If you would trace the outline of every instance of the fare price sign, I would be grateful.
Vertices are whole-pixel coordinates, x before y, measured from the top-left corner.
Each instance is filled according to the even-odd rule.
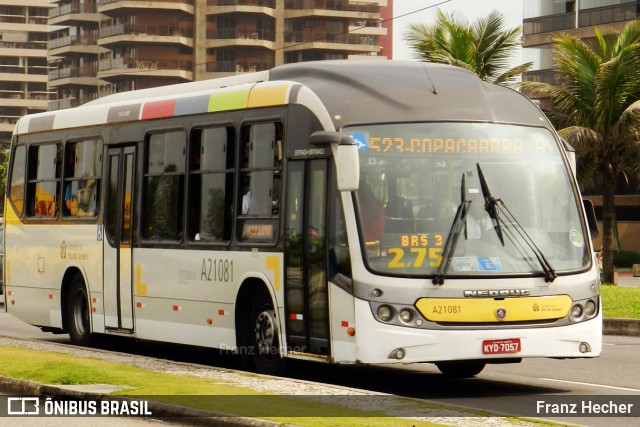
[[[390,259],[387,267],[391,269],[421,268],[427,265],[432,268],[436,268],[442,263],[442,254],[444,243],[446,239],[442,234],[438,233],[412,234],[404,233],[387,233],[380,236],[380,246]]]

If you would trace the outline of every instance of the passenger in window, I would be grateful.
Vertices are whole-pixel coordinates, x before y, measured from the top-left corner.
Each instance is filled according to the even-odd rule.
[[[78,205],[77,196],[78,184],[75,180],[67,183],[65,190],[64,201],[67,215],[76,216],[78,215]],[[65,169],[65,176],[68,178],[73,178],[75,174],[76,156],[75,147],[67,150]]]
[[[242,201],[242,215],[246,215],[249,213],[251,206],[251,191],[247,191],[243,196]]]
[[[85,186],[78,190],[77,203],[77,211],[79,216],[94,216],[96,213],[96,179],[89,179],[81,182]]]
[[[64,200],[66,209],[66,213],[71,216],[78,216],[78,201],[76,196],[77,194],[77,181],[67,183]]]

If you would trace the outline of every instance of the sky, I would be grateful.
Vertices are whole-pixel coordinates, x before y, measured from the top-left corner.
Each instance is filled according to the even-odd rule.
[[[398,18],[394,20],[393,52],[393,59],[406,60],[415,59],[413,52],[406,44],[403,38],[408,29],[409,24],[416,23],[433,23],[438,9],[450,13],[454,11],[459,12],[471,23],[479,17],[485,17],[494,9],[500,11],[505,18],[505,27],[510,28],[522,25],[523,8],[523,0],[403,0],[393,0],[393,16]],[[403,17],[399,16],[420,10],[420,11]],[[514,59],[514,63],[521,63],[520,58]]]

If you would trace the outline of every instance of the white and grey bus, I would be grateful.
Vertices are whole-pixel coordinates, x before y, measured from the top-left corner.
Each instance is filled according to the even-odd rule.
[[[284,65],[269,71],[111,95],[76,108],[24,116],[17,124],[12,141],[5,213],[5,307],[9,313],[46,331],[69,333],[73,343],[88,344],[97,333],[230,350],[250,358],[260,372],[279,372],[287,358],[343,364],[435,363],[445,375],[474,376],[488,363],[505,363],[533,357],[588,358],[600,355],[602,324],[598,269],[593,260],[589,226],[566,149],[548,121],[533,103],[516,91],[483,83],[473,74],[455,67],[421,63],[386,61],[325,61]]]

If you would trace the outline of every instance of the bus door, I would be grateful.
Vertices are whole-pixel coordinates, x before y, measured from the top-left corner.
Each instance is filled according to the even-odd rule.
[[[293,160],[288,163],[288,190],[286,220],[285,279],[288,352],[328,356],[330,351],[329,342],[328,290],[328,231],[327,223],[328,209],[327,200],[329,176],[329,158]]]
[[[135,146],[108,148],[108,175],[106,207],[104,218],[105,233],[104,254],[104,297],[105,327],[109,329],[133,330],[133,294],[132,271],[132,237],[133,225],[132,218],[134,197],[133,192],[135,156]]]

